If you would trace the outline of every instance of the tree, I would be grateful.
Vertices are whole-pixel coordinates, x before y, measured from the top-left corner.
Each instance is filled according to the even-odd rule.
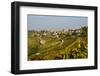
[[[86,26],[80,28],[82,29],[80,30],[82,35],[87,35],[88,31],[88,27]]]

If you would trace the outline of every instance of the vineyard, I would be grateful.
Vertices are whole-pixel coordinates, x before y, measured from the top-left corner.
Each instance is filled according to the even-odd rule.
[[[32,30],[34,31],[28,31],[28,59],[29,61],[34,60],[51,60],[66,59],[81,59],[88,58],[88,38],[87,31],[88,31],[86,26],[84,27],[82,27],[78,29],[70,29],[66,31],[63,30],[59,31],[48,31],[44,30],[38,31]]]

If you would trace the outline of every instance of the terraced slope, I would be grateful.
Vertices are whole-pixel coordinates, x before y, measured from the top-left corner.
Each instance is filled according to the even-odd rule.
[[[75,59],[86,58],[88,57],[87,52],[87,37],[83,37],[73,36],[74,35],[70,36],[63,36],[63,35],[58,38],[51,35],[41,37],[36,35],[36,37],[34,32],[32,33],[33,32],[29,33],[28,40],[28,60],[48,60],[63,59]]]

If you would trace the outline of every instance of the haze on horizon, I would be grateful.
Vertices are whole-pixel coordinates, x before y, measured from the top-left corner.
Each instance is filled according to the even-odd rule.
[[[89,25],[88,24],[88,17],[73,16],[57,16],[43,15],[33,15],[29,14],[28,16],[27,14],[27,19],[28,23],[27,21],[28,29],[28,31],[37,30],[37,31],[44,30],[53,30],[51,29],[55,30],[70,29],[77,29],[81,27]]]

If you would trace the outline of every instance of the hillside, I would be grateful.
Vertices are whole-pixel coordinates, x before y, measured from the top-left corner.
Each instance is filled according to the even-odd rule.
[[[76,29],[74,30],[64,31],[58,32],[42,31],[30,31],[28,34],[28,60],[49,60],[64,59],[75,59],[86,58],[88,57],[88,53],[87,38],[87,29],[83,27],[84,28],[81,28],[77,30]]]

